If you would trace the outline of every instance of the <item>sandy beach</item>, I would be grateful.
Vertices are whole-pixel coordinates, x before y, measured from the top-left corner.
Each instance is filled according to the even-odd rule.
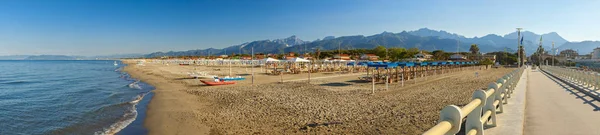
[[[513,68],[503,68],[483,70],[468,70],[421,78],[417,78],[416,84],[414,80],[406,81],[404,87],[399,83],[393,83],[389,85],[390,89],[385,91],[385,84],[377,84],[375,94],[371,94],[371,83],[358,81],[359,74],[315,73],[310,76],[322,79],[312,79],[310,85],[305,81],[288,81],[306,78],[308,74],[284,75],[283,79],[289,82],[280,83],[280,76],[265,75],[259,68],[255,69],[255,86],[251,85],[250,73],[251,69],[244,67],[233,67],[232,74],[245,76],[247,79],[234,85],[222,86],[205,86],[196,79],[190,79],[187,73],[193,71],[202,71],[217,75],[225,75],[229,73],[228,67],[185,66],[148,63],[143,66],[136,65],[134,61],[125,61],[130,64],[124,70],[136,78],[156,87],[155,94],[148,106],[147,117],[144,124],[149,130],[151,135],[178,134],[419,134],[433,126],[439,118],[439,110],[445,106],[452,104],[461,106],[468,103],[474,90],[484,88],[490,83],[513,70]],[[222,71],[215,71],[218,67]],[[479,76],[475,78],[475,71]]]

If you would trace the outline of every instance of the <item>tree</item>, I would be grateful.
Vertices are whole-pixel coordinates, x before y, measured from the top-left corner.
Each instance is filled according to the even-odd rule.
[[[517,62],[517,53],[500,52],[500,51],[498,52],[490,52],[485,54],[490,55],[496,55],[496,61],[503,65],[513,64]]]
[[[471,44],[470,49],[469,49],[471,53],[471,54],[476,55],[479,53],[479,49],[477,44]]]
[[[490,65],[494,64],[492,60],[488,59],[485,59],[481,61],[480,64],[483,65]]]
[[[379,45],[373,49],[374,53],[381,58],[385,58],[386,54],[386,48],[383,46]]]
[[[433,58],[435,60],[445,60],[449,59],[450,54],[445,52],[442,50],[436,50],[432,52]]]
[[[402,59],[409,58],[413,58],[415,54],[418,54],[419,53],[419,49],[417,48],[411,48],[407,50],[406,53],[405,52],[402,58]]]
[[[394,47],[392,48],[388,48],[388,52],[390,57],[390,60],[395,61],[396,61],[400,60],[403,54],[406,53],[406,49],[402,48],[398,48]]]

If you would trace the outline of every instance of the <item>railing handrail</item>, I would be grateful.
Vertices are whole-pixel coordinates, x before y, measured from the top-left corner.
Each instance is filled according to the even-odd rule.
[[[483,126],[496,126],[496,113],[504,111],[502,105],[507,102],[507,100],[513,92],[525,68],[523,67],[514,70],[496,81],[489,84],[487,90],[477,90],[473,93],[472,100],[467,104],[461,108],[455,105],[450,105],[443,108],[440,113],[440,118],[437,124],[422,135],[452,135],[458,133],[461,128],[461,123],[466,116],[465,128],[467,132],[464,134],[473,135],[479,135],[483,134]],[[491,117],[492,123],[490,124],[486,124]]]

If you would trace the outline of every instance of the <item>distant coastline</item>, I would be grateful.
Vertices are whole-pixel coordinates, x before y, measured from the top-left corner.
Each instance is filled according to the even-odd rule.
[[[120,55],[116,55],[96,56],[80,56],[60,55],[8,55],[0,56],[0,60],[118,60],[122,58],[136,58],[141,56],[141,54],[118,54]]]

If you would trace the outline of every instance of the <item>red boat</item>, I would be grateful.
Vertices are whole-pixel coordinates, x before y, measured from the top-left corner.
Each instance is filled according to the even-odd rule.
[[[207,85],[211,86],[226,85],[235,84],[235,82],[231,81],[221,81],[217,82],[213,81],[200,80],[201,82]]]

